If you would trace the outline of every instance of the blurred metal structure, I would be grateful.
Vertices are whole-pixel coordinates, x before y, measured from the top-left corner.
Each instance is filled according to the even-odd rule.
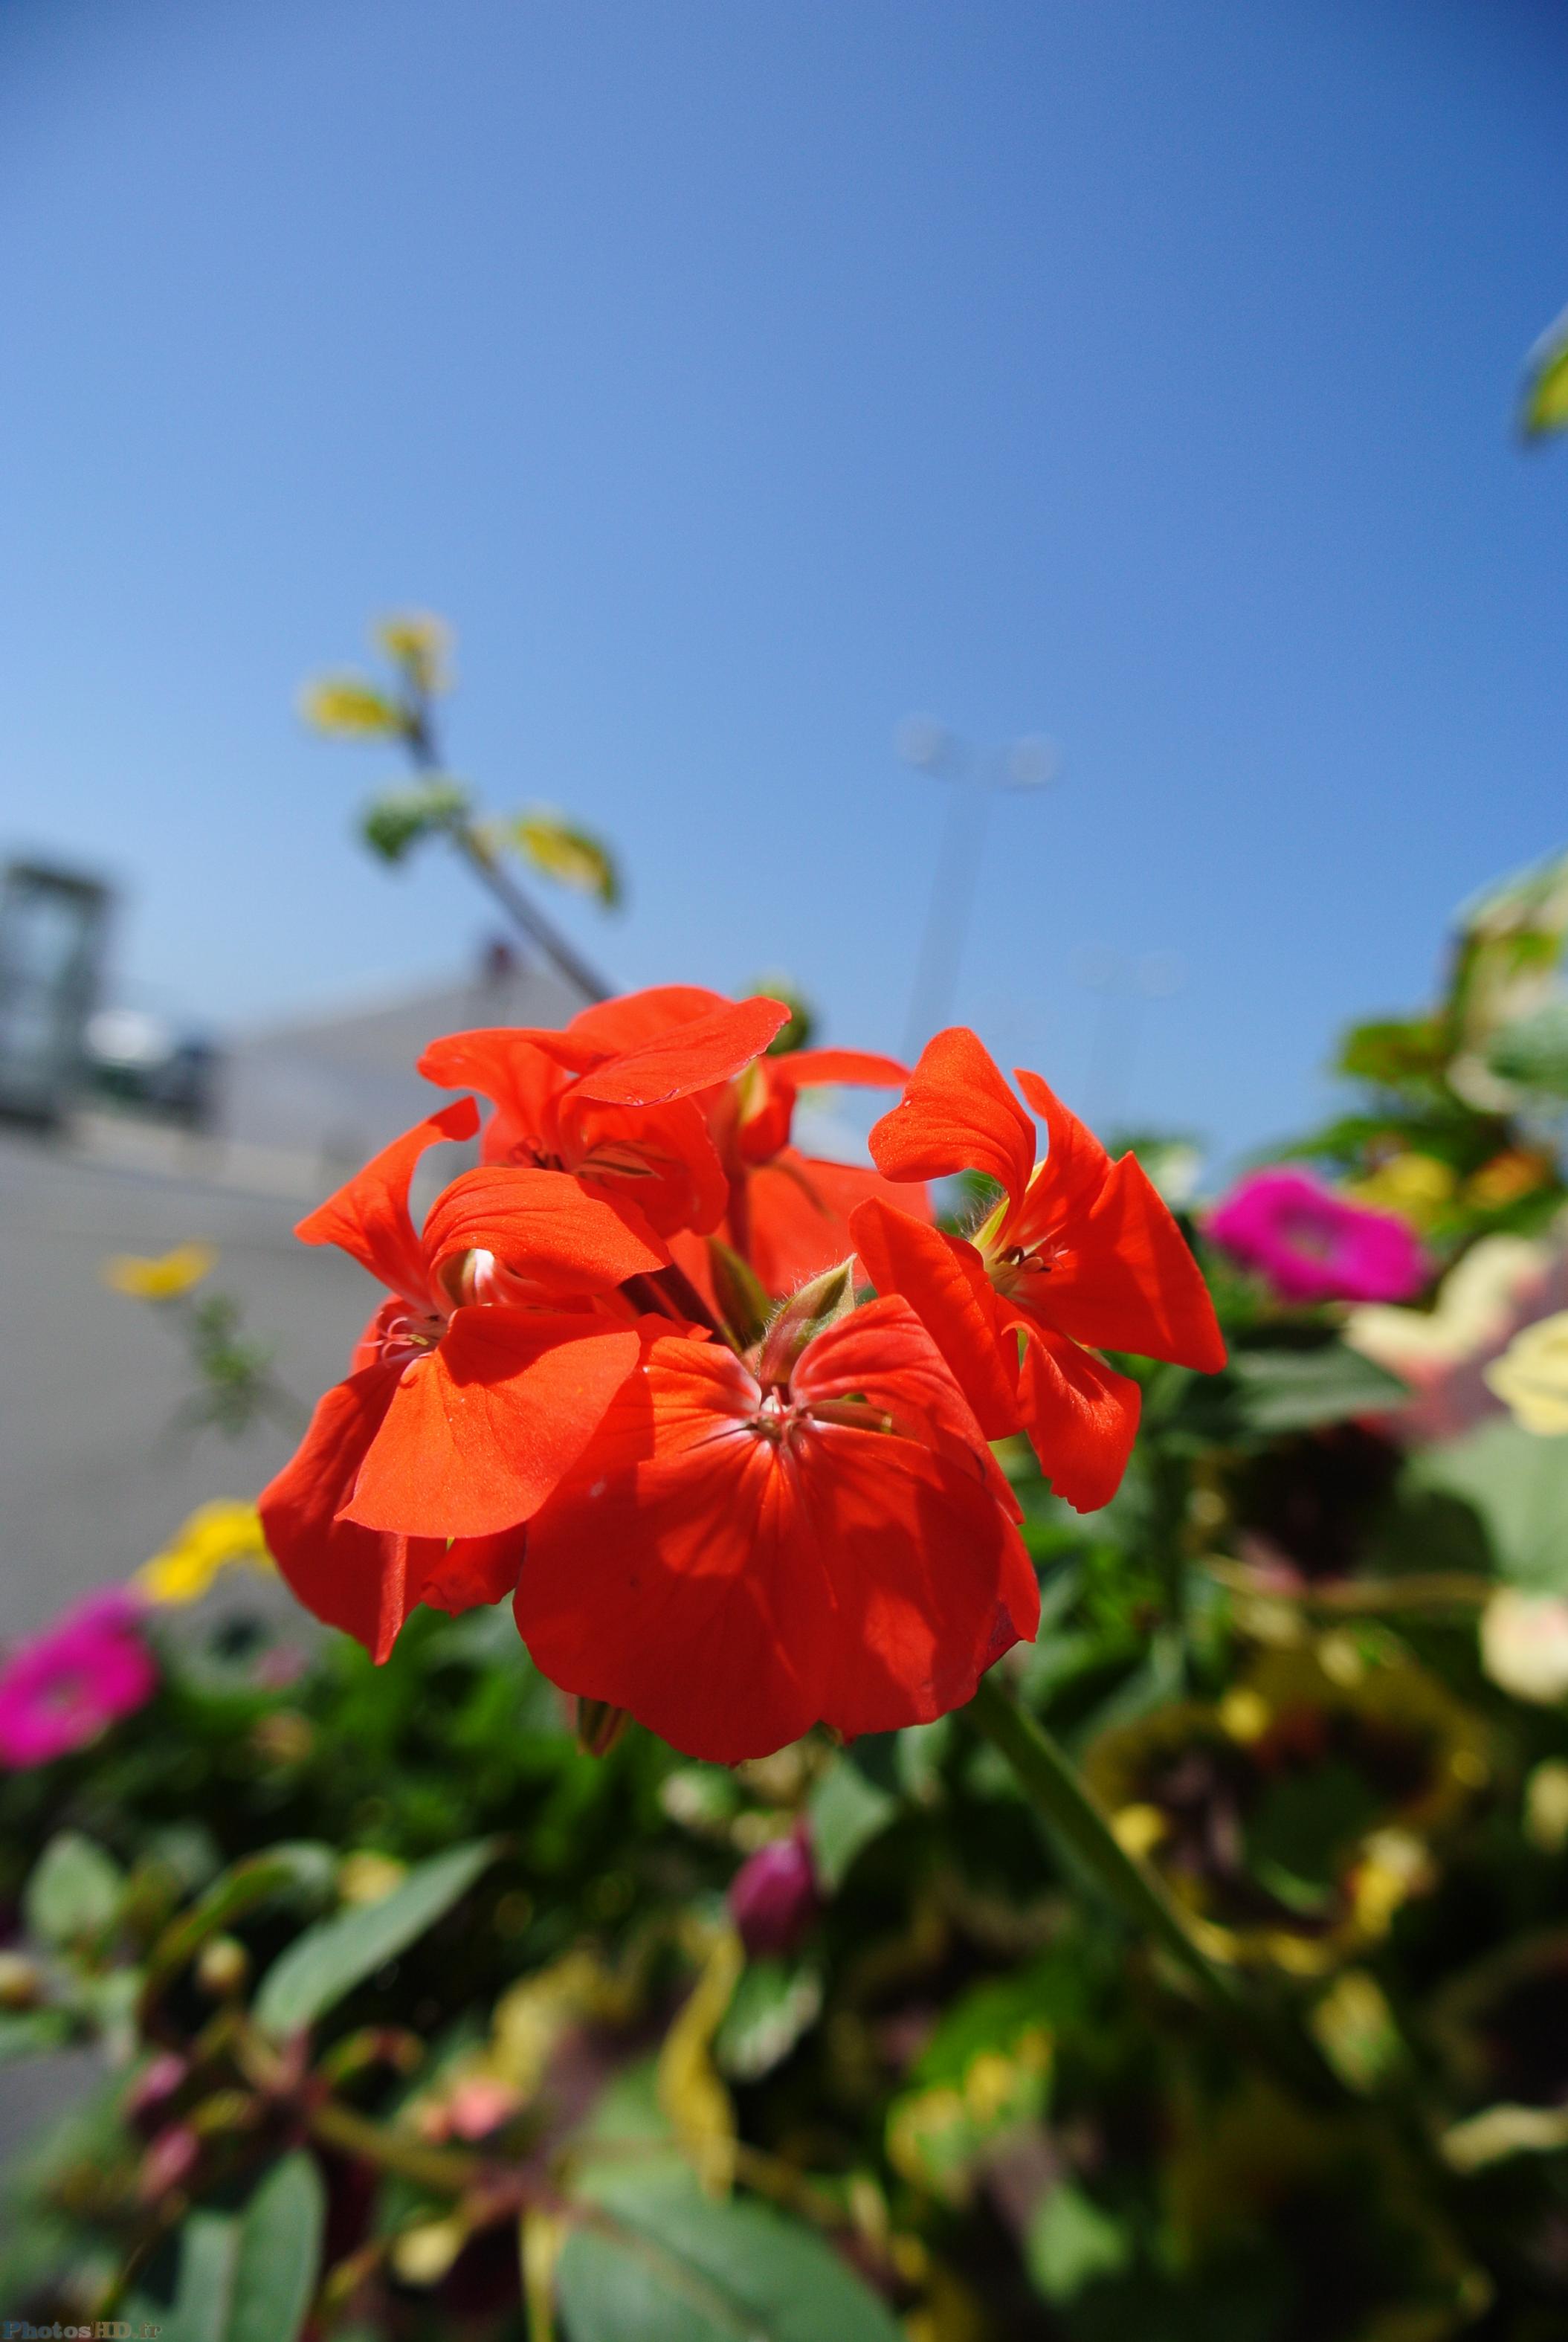
[[[0,868],[0,1114],[47,1128],[58,1123],[81,1082],[86,1023],[97,1006],[112,896],[109,887],[85,874],[42,862],[17,858]]]
[[[1057,778],[1061,763],[1056,746],[1043,736],[1028,735],[990,750],[977,751],[934,718],[918,716],[906,718],[895,729],[894,746],[902,759],[915,769],[949,781],[952,789],[910,1002],[906,1054],[913,1062],[926,1040],[951,1015],[974,906],[992,802],[998,792],[1034,791]]]

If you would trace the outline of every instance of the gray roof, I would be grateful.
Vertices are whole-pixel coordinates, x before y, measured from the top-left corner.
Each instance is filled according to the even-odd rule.
[[[420,1052],[435,1037],[468,1027],[496,1025],[561,1026],[585,1003],[553,973],[519,968],[325,1013],[230,1037],[225,1049],[215,1099],[214,1135],[234,1146],[314,1159],[329,1183],[342,1177],[439,1102],[439,1095],[414,1071]]]

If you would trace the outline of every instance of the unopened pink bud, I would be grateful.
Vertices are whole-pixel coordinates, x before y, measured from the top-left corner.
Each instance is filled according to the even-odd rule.
[[[138,2178],[138,2192],[145,2202],[155,2203],[181,2186],[188,2178],[199,2157],[200,2142],[195,2129],[184,2122],[173,2123],[155,2136],[147,2148]]]
[[[155,2055],[130,2086],[124,2103],[125,2120],[145,2137],[149,2137],[166,2120],[170,2103],[184,2084],[189,2069],[185,2059],[171,2050]]]
[[[820,1898],[808,1840],[804,1827],[799,1824],[790,1837],[768,1844],[748,1857],[735,1875],[728,1891],[729,1908],[749,1956],[779,1957],[796,1949],[819,1917]]]

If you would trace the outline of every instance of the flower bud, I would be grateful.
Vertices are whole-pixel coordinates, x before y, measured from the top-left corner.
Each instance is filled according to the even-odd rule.
[[[797,1358],[814,1337],[850,1312],[854,1306],[854,1257],[844,1260],[804,1285],[785,1302],[766,1332],[756,1374],[764,1386],[785,1383]]]
[[[213,1998],[225,1998],[241,1991],[251,1970],[249,1956],[243,1945],[232,1936],[221,1935],[213,1937],[203,1948],[195,1964],[195,1978],[200,1988]]]
[[[630,1719],[628,1712],[602,1700],[580,1697],[576,1701],[575,1731],[579,1751],[595,1757],[605,1756],[620,1739]]]
[[[21,2011],[35,2007],[41,1997],[42,1976],[36,1963],[24,1955],[13,1952],[0,1952],[0,2010]]]
[[[185,2083],[190,2071],[186,2059],[171,2050],[155,2054],[129,2087],[122,2108],[126,2123],[143,2137],[150,2139],[167,2120],[172,2102]]]
[[[183,2186],[195,2167],[201,2148],[196,2132],[185,2122],[175,2122],[155,2134],[148,2147],[137,2178],[137,2191],[143,2201],[153,2204]]]
[[[315,1743],[315,1728],[307,1717],[295,1710],[283,1708],[261,1717],[252,1730],[252,1745],[263,1760],[284,1767],[305,1762],[313,1753]]]
[[[821,1909],[816,1877],[805,1829],[798,1824],[790,1837],[771,1842],[748,1857],[734,1876],[728,1891],[729,1908],[748,1954],[754,1957],[783,1956],[795,1949],[813,1927]]]

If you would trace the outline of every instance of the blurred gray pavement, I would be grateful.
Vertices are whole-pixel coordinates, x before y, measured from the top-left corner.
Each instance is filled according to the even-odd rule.
[[[290,1230],[317,1196],[309,1172],[269,1161],[260,1172],[303,1193],[256,1192],[199,1176],[203,1151],[186,1142],[139,1143],[135,1134],[81,1134],[73,1148],[0,1127],[0,1644],[43,1624],[74,1597],[132,1574],[204,1499],[254,1495],[291,1451],[291,1435],[265,1425],[233,1441],[213,1429],[175,1436],[170,1424],[193,1385],[181,1346],[156,1309],[116,1294],[102,1281],[101,1262],[111,1252],[158,1255],[195,1237],[215,1243],[221,1256],[208,1283],[242,1298],[249,1333],[276,1336],[275,1372],[307,1405],[341,1373],[375,1293],[369,1277],[336,1251],[302,1246]],[[0,2163],[41,2120],[90,2085],[99,2067],[90,2053],[0,2069]]]
[[[215,1430],[175,1432],[174,1417],[193,1386],[181,1345],[156,1308],[118,1295],[102,1281],[101,1262],[114,1251],[155,1256],[193,1238],[213,1242],[221,1256],[208,1283],[242,1299],[249,1334],[275,1337],[275,1372],[306,1406],[341,1375],[375,1295],[369,1277],[335,1251],[301,1246],[290,1230],[316,1197],[306,1172],[293,1195],[255,1191],[201,1176],[199,1149],[167,1147],[155,1166],[112,1160],[0,1127],[0,1642],[41,1625],[70,1599],[136,1569],[204,1499],[254,1495],[291,1451],[290,1433],[265,1424],[232,1441]]]

